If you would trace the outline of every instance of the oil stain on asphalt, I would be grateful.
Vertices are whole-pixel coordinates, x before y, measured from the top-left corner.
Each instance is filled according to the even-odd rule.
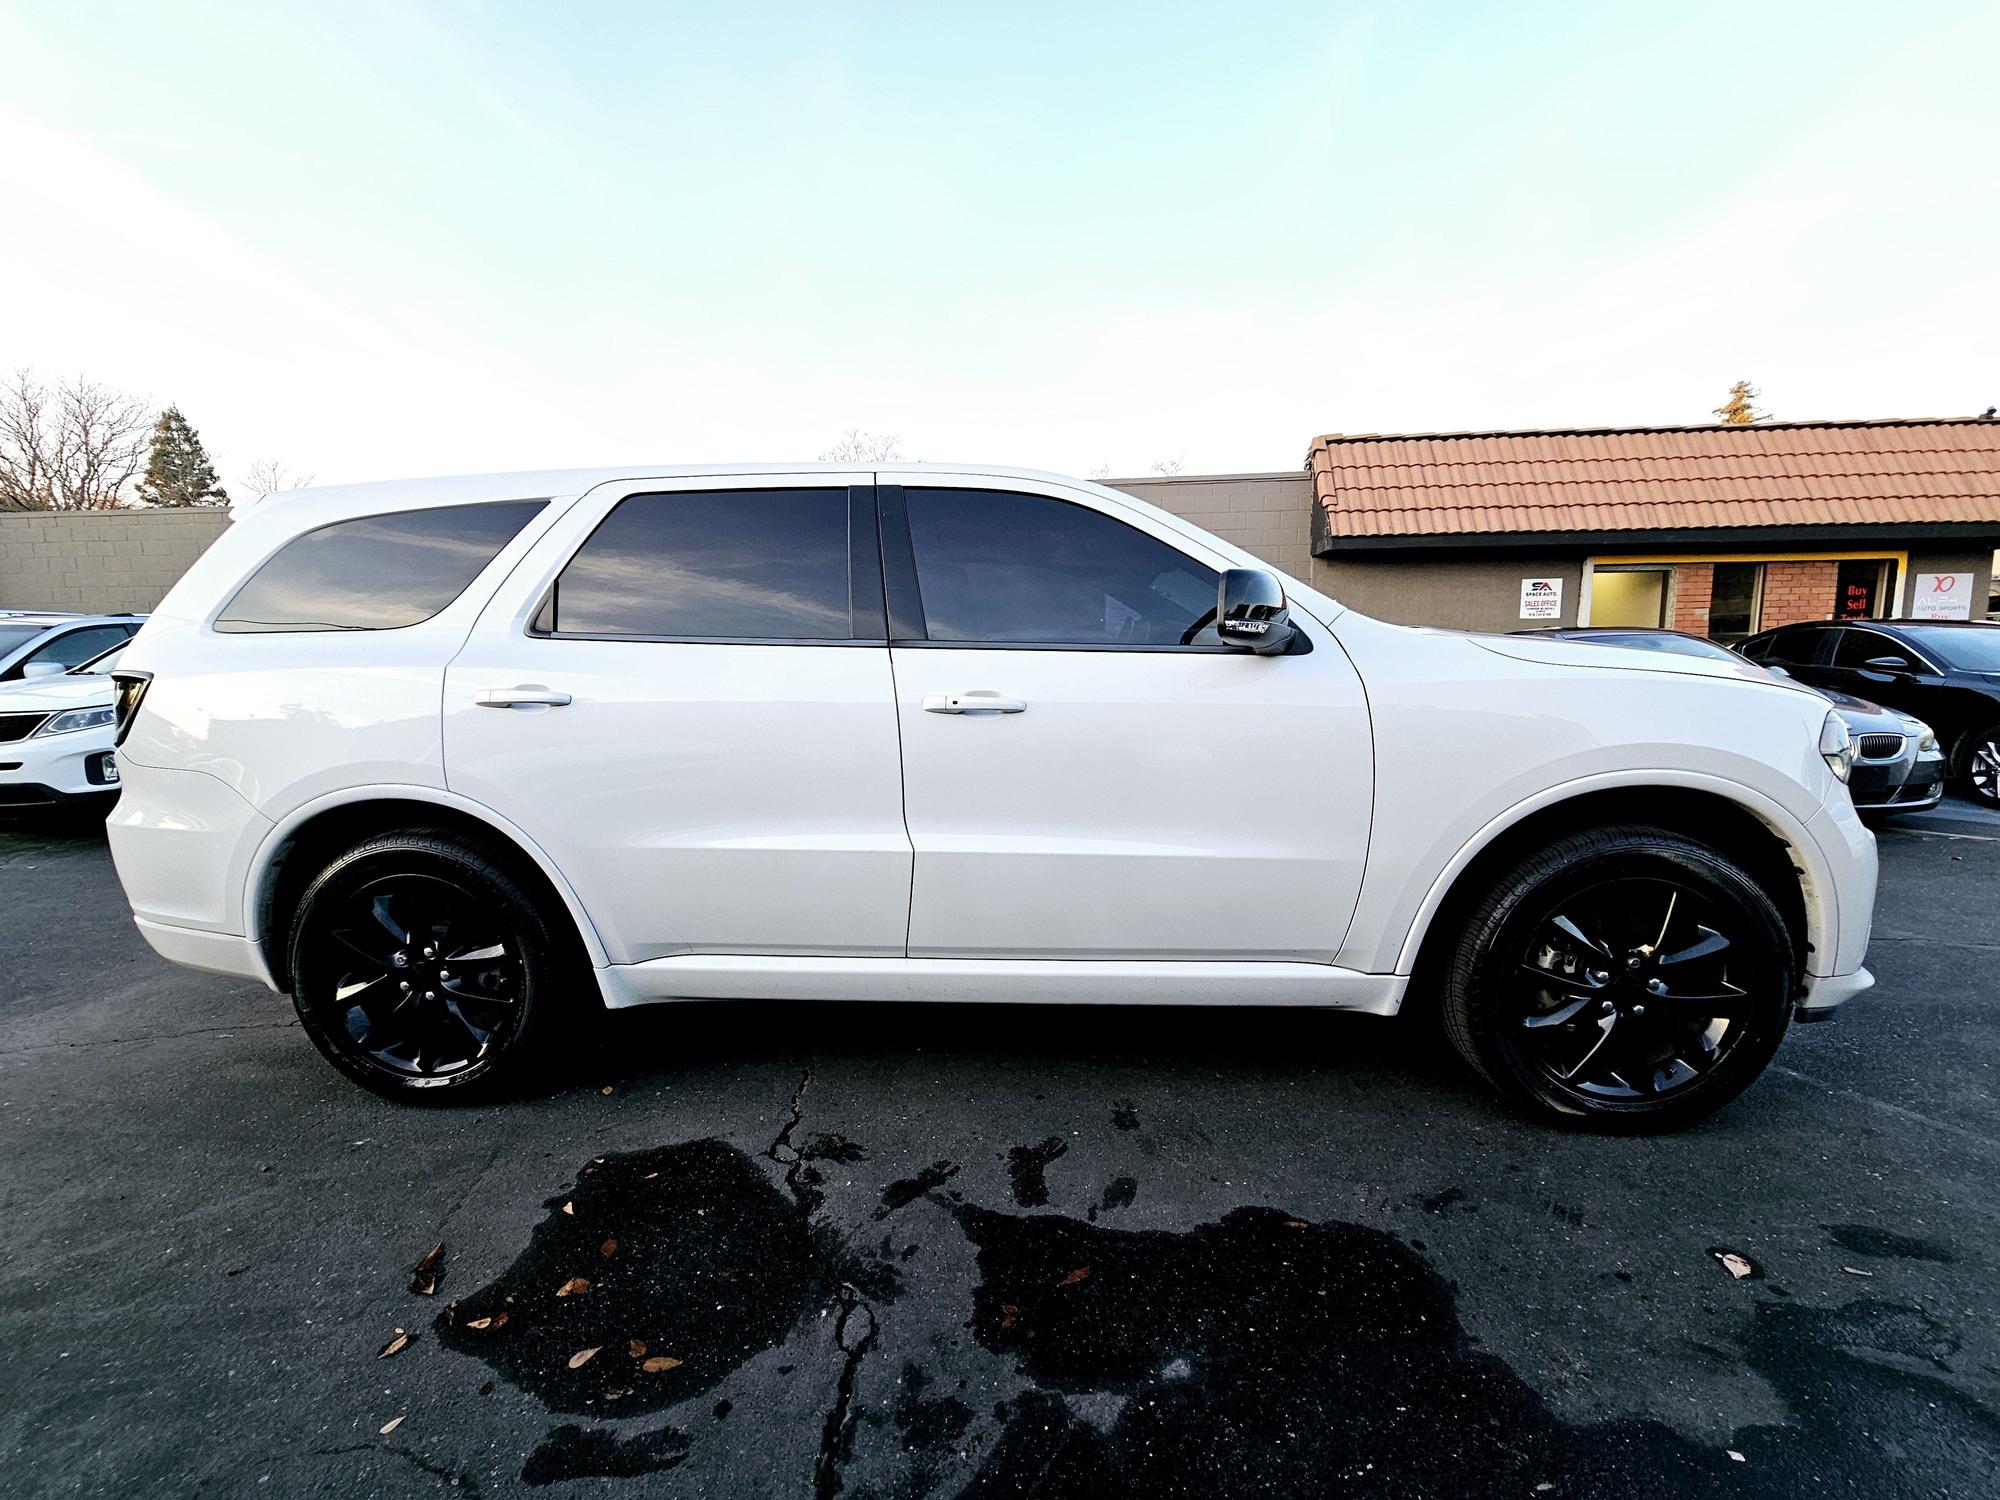
[[[1739,1434],[1740,1460],[1652,1422],[1569,1423],[1461,1328],[1454,1289],[1412,1245],[1375,1228],[1248,1206],[1184,1231],[1130,1231],[1052,1213],[1010,1213],[969,1204],[942,1189],[957,1168],[943,1161],[882,1191],[878,1217],[926,1198],[971,1241],[980,1277],[968,1307],[972,1338],[1016,1369],[1026,1389],[992,1411],[973,1411],[943,1372],[872,1353],[898,1279],[888,1251],[857,1255],[823,1219],[816,1162],[857,1164],[866,1152],[830,1136],[791,1146],[795,1116],[765,1157],[786,1169],[782,1189],[755,1158],[719,1140],[696,1141],[590,1162],[501,1278],[439,1315],[438,1341],[482,1360],[553,1412],[602,1419],[557,1425],[526,1460],[527,1483],[660,1474],[687,1462],[700,1438],[673,1424],[639,1429],[625,1420],[685,1406],[754,1356],[830,1319],[842,1357],[808,1488],[822,1498],[843,1493],[861,1434],[893,1423],[896,1451],[862,1455],[882,1494],[1069,1497],[1371,1494],[1539,1497],[1800,1495],[1832,1473],[1855,1495],[1978,1494],[2000,1461],[2000,1425],[1948,1379],[1957,1339],[1923,1310],[1869,1301],[1831,1310],[1772,1300],[1752,1304],[1742,1357],[1787,1399],[1793,1423]],[[1014,1154],[1042,1165],[1061,1154],[1046,1143]],[[1130,1198],[1123,1178],[1098,1206]],[[1014,1179],[1033,1197],[1039,1170]]]

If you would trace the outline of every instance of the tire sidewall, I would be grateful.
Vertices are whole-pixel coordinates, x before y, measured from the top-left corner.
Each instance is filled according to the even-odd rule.
[[[1781,915],[1765,892],[1730,861],[1698,844],[1664,833],[1619,833],[1589,852],[1548,869],[1519,868],[1476,913],[1461,942],[1470,962],[1461,966],[1467,1031],[1476,1050],[1475,1065],[1510,1097],[1557,1116],[1611,1130],[1668,1129],[1702,1117],[1739,1096],[1768,1066],[1789,1026],[1796,992],[1795,965]],[[1738,918],[1744,939],[1757,945],[1753,959],[1763,977],[1743,1036],[1701,1081],[1659,1100],[1627,1101],[1593,1098],[1564,1088],[1538,1068],[1524,1050],[1508,1044],[1510,984],[1530,928],[1539,925],[1550,905],[1603,882],[1635,876],[1672,878],[1687,883]]]
[[[441,1103],[492,1096],[511,1087],[525,1068],[544,1014],[552,969],[550,933],[533,902],[500,866],[480,852],[441,838],[415,834],[375,838],[336,859],[310,883],[297,906],[288,947],[293,1002],[303,1029],[324,1057],[351,1080],[385,1097],[412,1103]],[[329,917],[332,905],[368,882],[389,875],[421,875],[448,879],[493,911],[504,913],[520,955],[523,974],[516,1025],[504,1048],[459,1073],[423,1080],[400,1077],[357,1056],[323,1009],[318,991],[325,978],[311,972],[311,950],[318,925]]]
[[[1955,749],[1954,757],[1956,778],[1968,797],[1984,806],[2000,808],[2000,797],[1990,797],[1976,787],[1972,778],[1972,761],[1979,748],[1989,742],[2000,744],[2000,723],[1966,732]]]

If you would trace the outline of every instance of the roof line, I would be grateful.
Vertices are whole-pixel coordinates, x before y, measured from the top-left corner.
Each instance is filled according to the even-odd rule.
[[[1662,433],[1691,432],[1740,432],[1777,430],[1968,425],[2000,425],[2000,420],[1979,415],[1951,417],[1926,417],[1761,421],[1749,424],[1724,423],[1429,431],[1409,432],[1329,433],[1315,437],[1311,447],[1344,443],[1392,441]]]

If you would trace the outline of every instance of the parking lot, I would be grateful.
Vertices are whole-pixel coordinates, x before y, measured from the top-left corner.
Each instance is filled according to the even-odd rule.
[[[545,1093],[498,1108],[419,1110],[376,1101],[322,1064],[277,996],[158,962],[134,933],[97,828],[51,821],[0,831],[0,1113],[6,1144],[0,1310],[0,1490],[13,1494],[596,1493],[634,1484],[691,1495],[1992,1495],[2000,1461],[2000,1053],[1994,1021],[2000,826],[1974,815],[1885,831],[1872,991],[1831,1025],[1795,1029],[1768,1078],[1721,1118],[1684,1135],[1621,1140],[1555,1131],[1507,1113],[1407,1026],[1306,1012],[804,1005],[682,1007],[622,1018]]]

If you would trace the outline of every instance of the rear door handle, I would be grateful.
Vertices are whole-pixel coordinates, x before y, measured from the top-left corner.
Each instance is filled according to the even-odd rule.
[[[1023,700],[1003,697],[989,690],[968,690],[960,693],[924,695],[920,703],[925,712],[954,715],[985,715],[1016,714],[1025,712],[1027,705]]]
[[[572,701],[570,694],[537,684],[531,684],[507,688],[493,688],[480,691],[475,700],[478,705],[493,708],[526,709],[549,708],[569,705]]]

